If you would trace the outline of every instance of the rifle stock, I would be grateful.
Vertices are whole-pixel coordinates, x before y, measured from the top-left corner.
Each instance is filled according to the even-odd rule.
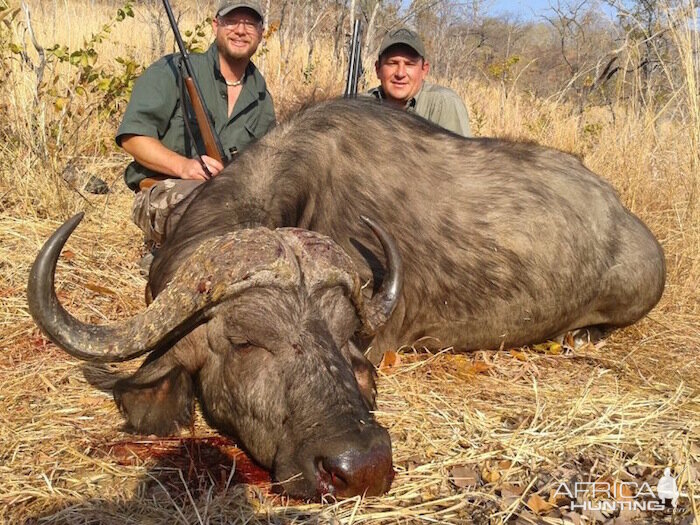
[[[197,92],[197,86],[191,76],[184,79],[186,89],[188,93],[197,122],[199,126],[205,149],[205,154],[224,164],[224,160],[221,154],[218,141],[215,135],[213,128],[207,125],[202,125],[203,122],[208,123],[209,119],[206,109],[202,100]]]

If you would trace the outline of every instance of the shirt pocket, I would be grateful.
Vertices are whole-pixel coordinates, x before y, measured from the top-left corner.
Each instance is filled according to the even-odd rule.
[[[260,110],[258,105],[257,105],[251,109],[246,116],[247,117],[244,123],[244,127],[248,134],[249,140],[254,140],[258,138],[262,135],[261,128],[259,125],[260,117]]]
[[[250,121],[246,122],[245,127],[247,131],[253,139],[257,139],[263,136],[271,129],[275,122],[274,115],[270,115],[261,109],[263,108],[258,107],[256,113],[255,118]]]

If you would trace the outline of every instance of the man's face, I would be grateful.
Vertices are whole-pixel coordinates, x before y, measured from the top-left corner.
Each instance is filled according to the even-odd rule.
[[[375,64],[377,76],[388,100],[397,103],[404,104],[418,93],[429,71],[429,64],[409,46],[397,45],[391,47],[383,53]]]
[[[255,52],[262,38],[262,22],[255,12],[246,8],[238,8],[224,16],[214,18],[212,23],[219,51],[225,58],[235,60],[250,59]]]

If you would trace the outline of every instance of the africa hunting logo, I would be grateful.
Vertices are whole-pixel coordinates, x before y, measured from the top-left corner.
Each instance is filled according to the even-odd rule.
[[[570,500],[569,509],[573,511],[593,511],[610,512],[626,510],[637,511],[664,511],[668,502],[674,510],[678,507],[679,499],[689,497],[687,493],[680,493],[677,483],[678,476],[671,476],[671,469],[667,467],[664,471],[664,475],[658,482],[655,489],[647,482],[605,481],[566,483],[560,483],[553,497],[565,497]]]

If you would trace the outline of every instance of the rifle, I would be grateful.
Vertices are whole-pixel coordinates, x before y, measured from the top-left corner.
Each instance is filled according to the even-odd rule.
[[[347,77],[344,93],[344,97],[349,98],[355,98],[357,94],[359,79],[362,73],[361,52],[362,26],[360,20],[356,19],[354,24],[350,47]]]
[[[197,82],[190,62],[189,55],[180,33],[172,10],[168,0],[163,0],[163,4],[165,8],[171,26],[182,58],[181,62],[184,67],[180,68],[183,82],[186,88],[196,119],[205,148],[206,155],[215,159],[224,164],[226,164],[223,150],[208,113],[205,107],[200,87]],[[183,106],[186,101],[182,100]]]

